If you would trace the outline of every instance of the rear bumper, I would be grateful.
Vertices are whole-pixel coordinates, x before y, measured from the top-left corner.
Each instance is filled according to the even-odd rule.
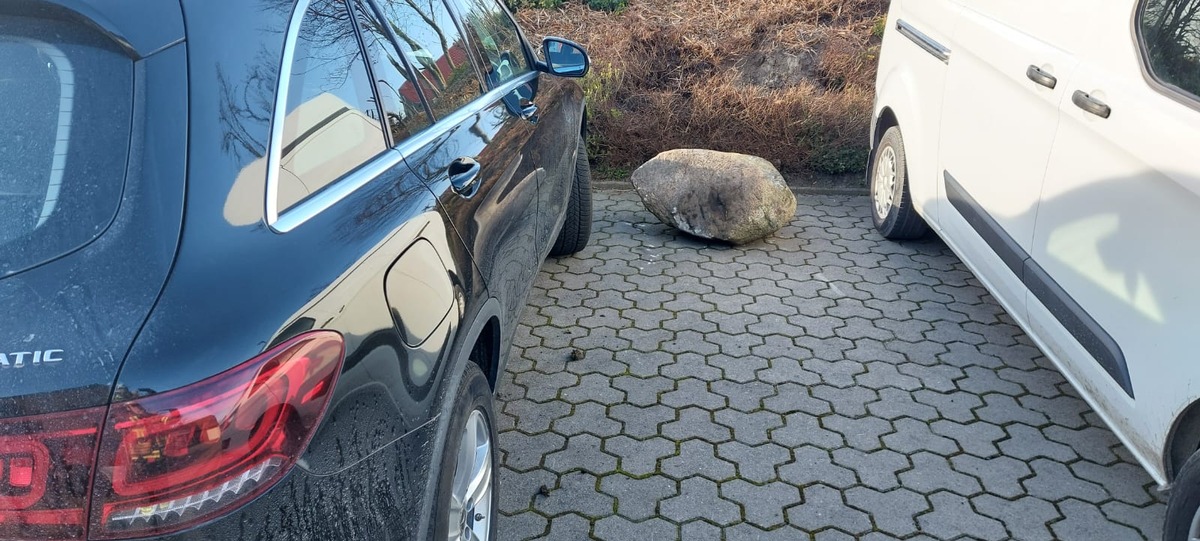
[[[305,540],[414,540],[426,538],[418,531],[421,513],[430,508],[426,489],[431,470],[431,441],[437,423],[430,423],[347,469],[330,475],[315,475],[297,466],[287,477],[261,496],[230,514],[189,530],[155,538],[160,541]]]

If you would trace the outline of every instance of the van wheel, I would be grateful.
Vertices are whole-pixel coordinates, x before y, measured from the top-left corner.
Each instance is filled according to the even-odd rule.
[[[893,240],[912,239],[920,238],[927,233],[928,227],[913,206],[908,184],[905,152],[902,138],[898,127],[891,127],[885,133],[875,150],[870,190],[874,225],[883,237]]]
[[[584,140],[580,137],[577,144],[578,150],[571,193],[566,212],[566,217],[556,242],[549,253],[554,256],[561,256],[574,254],[584,249],[588,244],[592,228],[593,213],[592,208],[591,174],[586,147]]]
[[[1192,456],[1184,465],[1172,483],[1173,488],[1170,495],[1166,516],[1163,541],[1187,541],[1200,538],[1200,452]]]

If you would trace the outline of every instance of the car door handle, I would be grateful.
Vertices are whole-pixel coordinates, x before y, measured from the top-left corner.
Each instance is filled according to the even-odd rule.
[[[1073,93],[1072,99],[1073,103],[1078,107],[1091,114],[1107,119],[1111,114],[1111,107],[1081,90],[1078,90]]]
[[[451,162],[448,168],[450,183],[454,191],[460,195],[469,196],[473,194],[481,172],[481,166],[475,159],[468,157],[460,157]]]
[[[1057,84],[1057,78],[1038,67],[1034,65],[1030,65],[1027,70],[1026,75],[1032,81],[1040,85],[1053,90]]]

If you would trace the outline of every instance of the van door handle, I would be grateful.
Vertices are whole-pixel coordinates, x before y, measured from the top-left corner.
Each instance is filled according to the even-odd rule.
[[[1057,78],[1038,67],[1034,65],[1030,65],[1026,72],[1027,77],[1032,81],[1040,85],[1053,90],[1057,84]]]
[[[449,165],[448,170],[451,185],[454,191],[460,195],[467,196],[473,195],[481,170],[481,166],[475,159],[468,157],[461,157],[456,159]]]
[[[1078,90],[1073,93],[1072,99],[1073,103],[1078,107],[1091,114],[1107,119],[1111,114],[1111,107],[1081,90]]]

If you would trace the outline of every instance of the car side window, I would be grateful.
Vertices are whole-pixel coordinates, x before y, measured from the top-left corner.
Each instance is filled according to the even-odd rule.
[[[455,0],[462,11],[466,28],[474,35],[485,61],[489,88],[495,88],[532,70],[525,53],[517,26],[503,7],[495,0]]]
[[[468,103],[480,95],[482,86],[468,54],[468,46],[443,0],[380,0],[378,4],[396,36],[402,51],[415,71],[418,82],[435,117],[441,118]]]
[[[282,75],[289,77],[278,178],[277,208],[282,212],[321,190],[386,150],[387,146],[371,82],[348,8],[344,0],[312,0],[303,16],[294,47],[294,60]]]
[[[1159,81],[1190,94],[1192,98],[1200,100],[1200,0],[1145,0],[1140,8],[1139,21],[1141,37],[1148,69]]]
[[[409,78],[409,72],[389,36],[387,29],[371,8],[363,4],[361,0],[355,0],[353,4],[358,20],[365,53],[374,76],[379,99],[393,143],[397,144],[431,124],[414,81]]]

